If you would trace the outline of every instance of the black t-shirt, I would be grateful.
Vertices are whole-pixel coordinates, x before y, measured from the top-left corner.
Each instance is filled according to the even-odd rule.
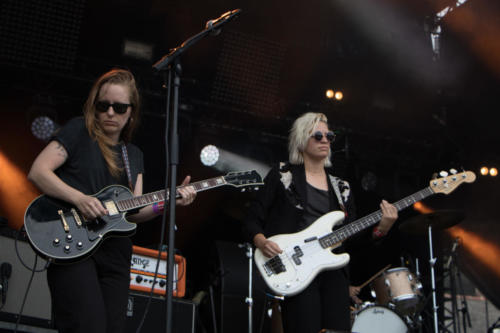
[[[95,194],[105,187],[114,184],[119,184],[128,187],[128,179],[125,170],[118,179],[113,177],[110,173],[104,158],[99,147],[98,143],[89,136],[83,117],[79,117],[71,120],[54,135],[53,139],[62,144],[67,151],[68,157],[65,163],[54,172],[64,181],[64,182],[85,194],[90,195]],[[143,154],[141,150],[134,145],[130,143],[126,145],[131,172],[133,186],[135,184],[138,174],[144,173]],[[113,147],[117,155],[118,166],[123,167],[123,162],[120,144]]]
[[[89,136],[83,117],[78,117],[71,120],[55,134],[52,139],[62,144],[66,150],[68,155],[67,160],[55,172],[65,183],[87,195],[95,194],[105,187],[117,184],[122,185],[128,188],[128,179],[125,169],[117,180],[110,172],[97,142]],[[132,245],[131,240],[127,237],[108,237],[99,247],[93,256],[109,263],[121,263],[121,265],[114,265],[115,269],[121,269],[123,274],[128,274]],[[138,174],[144,173],[143,154],[139,148],[132,144],[126,144],[133,185],[135,185]],[[117,161],[119,166],[123,168],[123,161],[120,143],[113,148],[118,157]]]
[[[338,210],[338,202],[334,199],[334,205],[333,209],[330,208],[330,200],[329,191],[325,190],[319,189],[313,186],[306,182],[307,200],[304,211],[302,224],[299,228],[303,229],[309,226],[319,218],[325,214],[333,210]]]

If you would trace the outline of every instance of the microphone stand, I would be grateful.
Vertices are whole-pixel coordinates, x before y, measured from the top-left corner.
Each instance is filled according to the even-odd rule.
[[[206,29],[182,43],[179,47],[172,49],[170,53],[166,55],[152,66],[155,71],[162,72],[169,71],[169,78],[174,72],[172,120],[170,136],[170,149],[168,150],[167,140],[168,134],[168,125],[166,122],[165,137],[167,153],[167,159],[170,152],[170,177],[167,176],[165,187],[168,188],[168,181],[170,181],[170,189],[166,196],[169,201],[169,230],[167,261],[166,311],[166,333],[172,333],[172,316],[174,269],[175,231],[175,203],[177,195],[176,190],[177,168],[179,159],[178,130],[178,114],[179,94],[182,70],[180,62],[180,56],[186,51],[209,33],[218,31],[222,25],[238,15],[241,10],[239,9],[227,13],[213,23],[213,21],[209,21]],[[167,97],[166,114],[166,119],[168,119],[170,107],[170,102],[171,80],[169,79],[166,92]],[[166,213],[164,210],[162,224],[164,227],[166,220]]]
[[[247,243],[242,244],[238,244],[240,248],[246,248],[246,255],[248,259],[248,297],[246,297],[245,302],[248,306],[248,333],[253,333],[253,310],[252,312],[253,307],[252,286],[252,276],[253,278],[252,268],[253,248],[251,244]]]

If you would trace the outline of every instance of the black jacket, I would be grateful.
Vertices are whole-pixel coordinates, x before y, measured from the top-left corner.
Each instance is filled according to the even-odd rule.
[[[279,234],[294,233],[300,231],[302,223],[303,215],[308,199],[307,196],[305,170],[303,165],[292,165],[288,163],[280,163],[280,165],[271,169],[264,180],[265,184],[257,199],[252,205],[243,224],[243,231],[245,236],[250,243],[253,243],[253,239],[256,234],[262,233],[267,237],[273,236]],[[346,215],[343,223],[348,223],[354,221],[355,217],[355,212],[353,199],[349,183],[329,174],[327,169],[330,204],[330,210],[343,210]]]

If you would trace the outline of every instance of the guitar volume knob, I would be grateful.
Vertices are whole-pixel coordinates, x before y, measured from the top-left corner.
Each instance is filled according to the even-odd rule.
[[[69,253],[70,251],[70,247],[71,246],[67,245],[65,246],[64,247],[64,252]]]
[[[53,241],[53,245],[56,246],[60,245],[60,241],[59,238],[55,238]]]
[[[72,242],[73,239],[71,234],[68,234],[66,237],[66,241],[68,242]]]
[[[83,244],[80,240],[78,243],[77,241],[77,247],[78,249],[82,249],[83,248]]]

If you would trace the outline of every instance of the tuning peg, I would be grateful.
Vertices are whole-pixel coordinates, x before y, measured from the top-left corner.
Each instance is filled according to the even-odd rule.
[[[457,170],[453,168],[451,170],[450,168],[450,173],[453,175],[457,174]]]
[[[444,171],[440,171],[439,175],[442,177],[447,177],[448,176],[448,172]]]
[[[254,190],[257,191],[259,190],[259,187],[255,187]]]
[[[243,188],[242,187],[241,192],[245,192],[246,190],[247,189]]]

